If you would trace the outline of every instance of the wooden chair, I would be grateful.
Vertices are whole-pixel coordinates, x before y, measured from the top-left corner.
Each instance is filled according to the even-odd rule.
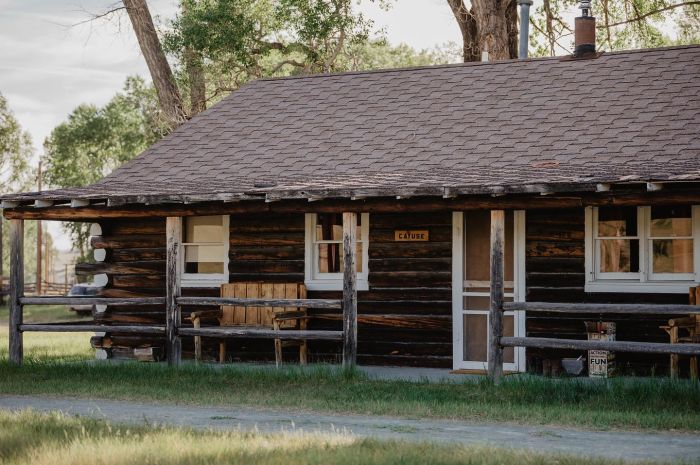
[[[696,314],[692,314],[687,317],[670,319],[667,326],[661,326],[669,335],[671,344],[694,343],[700,343],[700,313]],[[672,378],[678,378],[678,370],[679,354],[670,354],[670,374]],[[689,305],[700,305],[700,286],[690,288],[689,297]],[[690,356],[690,377],[694,380],[698,379],[698,356]]]
[[[195,328],[201,327],[201,318],[207,316],[218,318],[220,326],[279,330],[292,329],[307,330],[308,315],[306,308],[288,307],[260,307],[222,306],[219,310],[211,311],[201,311],[191,313],[190,318]],[[307,295],[305,285],[297,283],[275,283],[240,282],[221,285],[221,297],[268,299],[305,299]],[[278,338],[274,340],[275,357],[278,367],[282,360],[282,348],[289,346],[298,346],[300,364],[305,365],[307,361],[307,340],[285,340]],[[219,347],[219,362],[224,363],[226,356],[226,341],[221,339]],[[195,360],[201,360],[201,336],[195,336]]]

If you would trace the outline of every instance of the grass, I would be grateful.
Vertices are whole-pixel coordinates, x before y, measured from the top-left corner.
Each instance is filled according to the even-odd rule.
[[[0,464],[79,465],[176,464],[238,464],[253,463],[259,465],[314,464],[325,465],[376,464],[424,464],[428,456],[430,464],[455,464],[494,465],[508,463],[531,465],[557,464],[562,465],[603,465],[624,463],[620,461],[585,458],[483,447],[466,447],[454,445],[361,439],[345,434],[307,434],[299,432],[268,434],[253,432],[199,432],[185,429],[144,426],[120,426],[92,419],[69,417],[59,414],[40,414],[29,410],[15,413],[0,412]]]
[[[234,365],[217,366],[186,364],[176,371],[160,364],[128,363],[75,363],[93,358],[86,334],[25,333],[25,365],[18,368],[7,363],[7,327],[0,330],[0,394],[51,395],[120,400],[131,400],[196,405],[225,406],[241,405],[342,413],[401,416],[415,418],[436,418],[549,425],[565,425],[604,429],[632,429],[700,431],[700,386],[687,380],[625,378],[606,380],[570,379],[555,380],[529,376],[508,377],[498,387],[483,379],[456,383],[439,383],[372,380],[356,372],[347,373],[332,367],[317,366],[307,367],[290,366],[280,369]]]

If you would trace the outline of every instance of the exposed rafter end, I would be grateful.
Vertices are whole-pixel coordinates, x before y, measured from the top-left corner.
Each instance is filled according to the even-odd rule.
[[[71,199],[70,203],[70,207],[72,208],[85,207],[90,205],[90,201],[86,199]]]
[[[308,202],[313,202],[318,201],[323,199],[319,197],[309,197],[307,198]]]
[[[19,206],[19,202],[15,201],[4,200],[0,203],[0,207],[4,209],[8,209],[15,208]]]
[[[652,192],[654,192],[662,190],[664,186],[663,183],[657,182],[648,182],[647,181],[646,186],[647,191]]]
[[[607,183],[600,183],[596,184],[596,191],[599,192],[607,192],[611,190],[611,184]]]
[[[363,200],[367,197],[363,196],[359,196],[359,195],[357,196],[352,196],[349,198],[353,201],[358,200]]]
[[[37,199],[34,203],[34,207],[37,208],[44,208],[52,206],[54,203],[54,201],[50,200]]]

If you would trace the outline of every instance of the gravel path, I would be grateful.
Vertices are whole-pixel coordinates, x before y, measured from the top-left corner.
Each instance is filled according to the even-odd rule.
[[[308,432],[346,431],[357,436],[414,441],[437,441],[468,445],[481,444],[526,449],[543,452],[558,452],[578,455],[625,459],[631,461],[651,460],[673,462],[684,461],[697,462],[700,455],[700,435],[673,433],[613,432],[593,431],[559,427],[477,423],[443,420],[417,420],[391,417],[325,414],[244,407],[199,407],[114,401],[57,398],[28,396],[0,396],[0,409],[13,410],[31,408],[38,411],[61,411],[68,414],[87,416],[122,423],[145,423],[218,430],[255,429],[266,432],[301,430]]]

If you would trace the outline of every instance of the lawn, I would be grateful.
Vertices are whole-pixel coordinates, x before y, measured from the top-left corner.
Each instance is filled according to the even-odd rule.
[[[457,464],[490,465],[513,463],[528,465],[585,465],[621,464],[621,461],[602,460],[482,447],[464,447],[455,445],[362,439],[345,434],[289,433],[265,434],[254,432],[200,432],[184,429],[143,426],[120,426],[96,420],[25,411],[14,413],[0,412],[0,464],[67,465],[186,464],[217,464],[254,463],[258,465],[309,464],[329,465],[370,464]]]
[[[25,364],[21,368],[7,364],[7,326],[0,329],[0,394],[39,394],[199,405],[228,406],[243,405],[342,413],[394,415],[415,418],[441,418],[465,420],[577,426],[598,428],[700,431],[700,386],[687,380],[621,378],[608,380],[570,379],[554,380],[531,376],[508,377],[497,387],[482,379],[458,383],[438,383],[371,380],[357,372],[347,373],[330,366],[269,368],[240,365],[215,366],[186,363],[179,369],[171,369],[161,364],[134,363],[74,363],[93,358],[88,342],[89,334],[25,333]]]

